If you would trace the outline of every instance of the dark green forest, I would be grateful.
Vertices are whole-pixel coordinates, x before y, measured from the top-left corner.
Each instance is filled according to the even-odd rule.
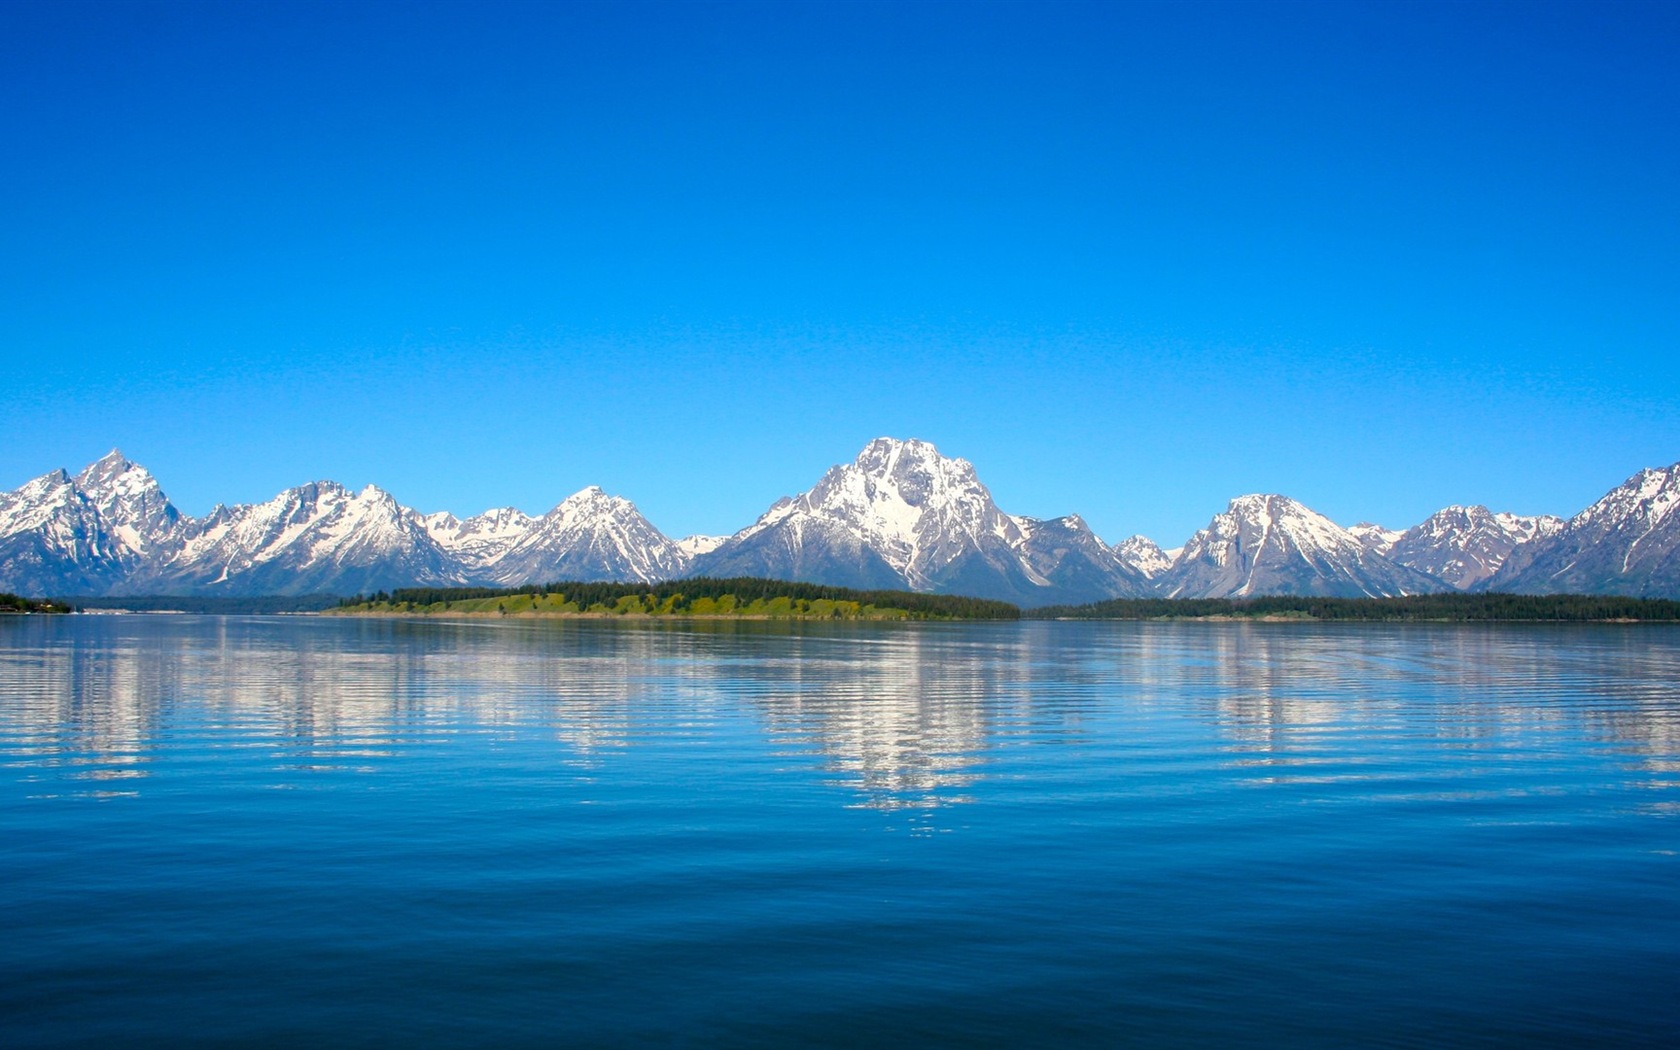
[[[0,614],[44,613],[57,614],[69,613],[74,611],[73,607],[66,603],[51,599],[28,598],[7,592],[0,594]]]
[[[1680,621],[1680,601],[1592,595],[1443,594],[1371,599],[1281,596],[1246,599],[1118,599],[1077,606],[1053,606],[1034,609],[1024,615],[1040,619],[1104,619],[1131,620],[1237,618],[1295,619],[1321,621],[1412,622],[1470,622],[1513,621],[1550,622]]]
[[[1022,613],[1015,605],[986,599],[885,590],[861,590],[807,583],[755,578],[721,579],[698,577],[653,584],[641,583],[562,582],[511,588],[402,588],[344,599],[338,609],[348,612],[583,613],[632,615],[758,616],[827,619],[1016,620]]]

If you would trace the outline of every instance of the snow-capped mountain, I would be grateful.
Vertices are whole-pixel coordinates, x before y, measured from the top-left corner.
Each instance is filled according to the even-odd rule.
[[[415,585],[518,584],[566,579],[653,580],[681,575],[693,555],[657,531],[630,502],[591,486],[539,518],[505,507],[462,520],[446,512],[422,516],[371,484],[358,493],[326,480],[289,489],[262,503],[216,508],[200,520],[183,516],[169,502],[151,474],[114,451],[73,477],[59,469],[0,497],[0,588],[33,594],[77,595],[169,593],[230,595],[352,593]]]
[[[730,537],[696,534],[675,541],[677,547],[685,557],[691,560],[701,555],[709,553],[724,543]]]
[[[868,443],[853,463],[833,466],[812,489],[796,497],[779,500],[755,522],[691,564],[696,575],[774,577],[866,588],[901,588],[999,598],[1030,605],[1084,599],[1074,594],[1099,593],[1106,598],[1126,590],[1100,588],[1094,581],[1125,580],[1130,571],[1077,518],[1044,522],[1014,518],[999,509],[967,460],[946,457],[925,441],[882,438]]]
[[[1369,522],[1360,522],[1348,528],[1348,533],[1371,549],[1386,555],[1394,545],[1404,535],[1404,531],[1391,529]]]
[[[529,522],[520,536],[502,555],[479,570],[486,580],[506,585],[573,580],[654,581],[681,576],[691,560],[681,548],[652,525],[627,498],[610,495],[592,485],[572,495],[542,517]]]
[[[107,529],[94,503],[80,490],[66,471],[58,470],[28,482],[15,491],[0,495],[0,590],[37,595],[100,592],[124,576],[127,555],[116,536]]]
[[[867,588],[902,588],[1000,598],[1028,606],[1138,596],[1203,597],[1275,594],[1387,595],[1458,589],[1680,596],[1680,466],[1642,471],[1571,520],[1494,513],[1482,506],[1448,507],[1403,533],[1365,522],[1347,530],[1283,495],[1241,496],[1180,549],[1167,551],[1139,535],[1110,547],[1077,515],[1042,520],[1003,513],[967,461],[943,456],[928,442],[882,438],[868,444],[854,462],[832,467],[809,492],[779,501],[754,523],[730,537],[696,536],[673,542],[625,499],[586,487],[540,517],[503,507],[462,520],[446,511],[423,516],[371,484],[358,493],[324,480],[288,490],[263,503],[217,508],[200,520],[179,514],[151,474],[114,450],[76,474],[55,470],[0,496],[0,589],[35,595],[351,593],[418,585],[518,585],[574,579],[651,581],[691,575],[780,577]]]
[[[466,574],[430,534],[421,516],[372,484],[355,493],[334,482],[320,481],[289,489],[264,503],[215,508],[206,518],[192,523],[186,541],[169,557],[117,586],[117,593],[291,595],[333,591],[350,593],[402,586],[464,583]]]
[[[1387,559],[1345,529],[1294,500],[1280,495],[1250,495],[1231,500],[1228,509],[1190,539],[1170,570],[1159,579],[1163,595],[1176,598],[1244,597],[1283,594],[1359,597],[1423,593],[1447,589],[1443,583]]]
[[[1134,535],[1113,546],[1114,554],[1120,561],[1152,580],[1160,576],[1172,567],[1176,552],[1169,554],[1151,540],[1141,535]]]
[[[1077,514],[1043,520],[1020,517],[1014,519],[1023,536],[1020,553],[1034,573],[1048,582],[1055,592],[1031,595],[1027,600],[1032,604],[1043,604],[1052,596],[1057,603],[1072,604],[1099,601],[1116,597],[1141,597],[1154,593],[1150,575],[1121,557],[1115,549],[1107,546]]]
[[[1642,470],[1548,536],[1542,536],[1515,549],[1498,572],[1488,579],[1482,589],[1526,593],[1601,593],[1648,597],[1680,597],[1680,476],[1680,463],[1666,468]]]
[[[1522,516],[1509,513],[1493,513],[1483,506],[1454,506],[1443,509],[1399,535],[1383,552],[1393,561],[1431,576],[1461,590],[1468,590],[1495,574],[1519,545],[1557,533],[1565,523],[1554,516]]]
[[[530,531],[537,520],[514,507],[492,509],[461,521],[446,511],[423,516],[423,521],[428,533],[439,546],[454,556],[469,575],[476,574],[496,564]]]
[[[61,469],[32,480],[13,492],[0,494],[0,588],[31,594],[100,593],[122,581],[151,558],[163,556],[180,544],[186,527],[151,474],[113,450],[73,478]]]
[[[179,546],[186,536],[183,517],[167,498],[153,475],[145,468],[129,461],[117,449],[86,467],[73,481],[93,505],[123,548],[137,561],[164,554]]]

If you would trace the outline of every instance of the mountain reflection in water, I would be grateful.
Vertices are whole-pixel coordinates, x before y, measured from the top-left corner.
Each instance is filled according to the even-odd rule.
[[[36,647],[0,650],[0,717],[13,761],[128,794],[141,792],[157,737],[186,711],[224,734],[220,746],[269,748],[283,770],[342,768],[377,772],[367,761],[440,734],[540,729],[553,734],[557,760],[596,765],[677,719],[693,734],[741,707],[754,713],[779,754],[820,756],[822,768],[862,806],[894,811],[969,802],[997,747],[1028,740],[1075,743],[1101,704],[1201,713],[1223,737],[1230,762],[1267,778],[1360,777],[1358,761],[1324,770],[1339,755],[1338,739],[1424,734],[1462,749],[1535,747],[1563,725],[1616,746],[1629,757],[1629,774],[1672,775],[1680,749],[1680,648],[1648,645],[1651,629],[1152,624],[1091,626],[1074,624],[830,625],[790,623],[434,622],[289,618],[101,617],[93,630],[46,632]],[[1592,644],[1558,646],[1560,636]]]
[[[1670,985],[1680,962],[1680,630],[1670,626],[474,621],[120,616],[0,619],[0,1014],[11,1046],[224,1044],[581,1046],[1454,1045],[1674,1045],[1680,1018]]]

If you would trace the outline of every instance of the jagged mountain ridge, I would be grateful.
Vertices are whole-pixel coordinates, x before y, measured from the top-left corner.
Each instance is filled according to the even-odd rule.
[[[1013,517],[999,509],[967,460],[942,456],[930,442],[881,438],[869,443],[852,463],[833,466],[810,491],[777,501],[755,522],[693,561],[693,573],[714,576],[762,576],[866,588],[900,588],[994,598],[1030,605],[1148,593],[1147,578],[1123,562],[1076,516],[1046,520]]]
[[[1533,593],[1598,593],[1645,597],[1680,597],[1680,470],[1680,463],[1666,468],[1641,470],[1552,533],[1516,548],[1498,572],[1485,581],[1483,589]]]
[[[80,490],[66,471],[57,470],[32,480],[10,493],[0,494],[0,589],[29,594],[101,593],[125,576],[129,559],[117,536],[107,528],[94,501]]]
[[[515,508],[506,507],[492,509],[461,521],[448,511],[423,515],[422,520],[432,539],[456,558],[470,571],[481,569],[498,561],[527,534],[537,519]]]
[[[1441,582],[1390,560],[1351,533],[1291,498],[1273,494],[1240,496],[1187,543],[1171,568],[1159,578],[1164,595],[1176,598],[1249,597],[1268,594],[1299,594],[1344,597],[1377,597],[1425,593],[1447,589]]]
[[[297,595],[338,590],[346,593],[389,586],[400,580],[423,584],[463,584],[467,577],[432,538],[418,513],[400,505],[391,495],[371,484],[355,494],[335,482],[318,481],[284,491],[265,503],[216,508],[203,519],[191,523],[185,542],[166,559],[146,567],[113,589],[113,593],[260,594]]]
[[[1177,551],[1170,554],[1153,541],[1143,535],[1132,535],[1112,548],[1117,558],[1151,580],[1163,574],[1172,567]]]
[[[1434,577],[1460,590],[1470,590],[1495,574],[1518,547],[1537,539],[1553,535],[1565,525],[1562,519],[1550,515],[1530,516],[1491,512],[1484,506],[1454,506],[1446,507],[1396,537],[1383,553],[1395,562]]]
[[[294,595],[324,592],[350,593],[412,585],[517,584],[556,579],[651,580],[680,575],[690,556],[650,525],[630,502],[590,487],[538,518],[506,507],[461,521],[448,513],[421,515],[374,485],[355,493],[332,481],[319,481],[289,489],[262,503],[217,507],[200,520],[184,516],[172,505],[149,473],[113,451],[74,477],[59,469],[0,496],[0,588],[40,594]]]
[[[682,576],[691,560],[681,547],[654,527],[627,498],[609,495],[592,485],[571,496],[533,522],[503,554],[483,569],[488,579],[506,585],[567,579],[660,580]]]
[[[150,473],[113,450],[73,477],[61,469],[47,473],[8,493],[0,493],[0,582],[31,593],[102,593],[134,574],[149,560],[167,556],[183,542],[188,527]]]
[[[1241,497],[1176,552],[1137,535],[1109,547],[1076,515],[1041,520],[1002,512],[967,461],[943,456],[927,442],[879,439],[799,496],[779,500],[751,525],[732,536],[669,539],[627,500],[587,487],[539,517],[503,507],[462,520],[449,513],[421,515],[372,485],[354,493],[330,481],[300,486],[263,503],[217,508],[199,520],[178,513],[151,474],[114,450],[75,475],[55,470],[0,495],[0,590],[56,595],[168,593],[244,595],[371,590],[407,585],[520,584],[560,579],[665,579],[700,573],[780,576],[839,584],[972,594],[1034,605],[1145,595],[1390,594],[1456,589],[1680,595],[1680,466],[1640,472],[1572,520],[1493,513],[1484,507],[1447,507],[1403,533],[1364,522],[1347,530],[1282,495]]]

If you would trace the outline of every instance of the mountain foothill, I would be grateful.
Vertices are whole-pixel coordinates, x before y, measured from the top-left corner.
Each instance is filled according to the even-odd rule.
[[[1168,551],[1141,535],[1108,544],[1078,515],[1040,520],[1000,510],[968,460],[945,456],[926,441],[878,438],[799,495],[776,500],[757,520],[731,535],[669,538],[628,500],[588,486],[540,516],[502,507],[463,519],[446,512],[421,514],[374,485],[355,492],[328,480],[300,485],[261,503],[217,507],[201,518],[180,513],[148,470],[114,450],[78,473],[54,470],[0,496],[0,591],[52,596],[237,596],[365,593],[402,587],[519,586],[550,581],[665,581],[694,576],[773,578],[863,589],[899,589],[997,599],[1029,608],[1124,598],[1235,598],[1283,595],[1378,597],[1462,591],[1680,598],[1680,466],[1642,470],[1570,519],[1495,512],[1481,506],[1450,506],[1403,531],[1364,522],[1345,528],[1283,494],[1241,495],[1180,547]]]

